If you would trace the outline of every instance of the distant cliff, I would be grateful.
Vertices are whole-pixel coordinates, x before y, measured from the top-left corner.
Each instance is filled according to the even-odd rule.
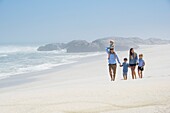
[[[87,42],[86,40],[74,40],[68,43],[57,43],[49,44],[42,46],[41,46],[36,50],[41,51],[50,51],[66,49],[68,53],[79,52],[90,52],[105,51],[105,49],[108,45],[109,47],[109,42],[110,40],[114,40],[115,42],[115,47],[116,51],[122,51],[129,50],[131,48],[138,48],[140,44],[141,45],[147,45],[164,44],[170,44],[170,40],[155,39],[153,38],[148,39],[144,40],[140,38],[136,37],[129,38],[117,37],[107,37],[109,38],[104,38],[95,40],[91,42]]]

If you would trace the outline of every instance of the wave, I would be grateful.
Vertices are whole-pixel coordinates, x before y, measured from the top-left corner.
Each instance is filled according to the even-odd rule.
[[[39,51],[35,50],[39,53],[52,53],[57,54],[66,53],[68,51],[65,49],[60,49],[62,50],[58,50],[48,51]]]
[[[38,46],[34,47],[36,46],[0,46],[0,53],[8,53],[21,52],[29,52],[36,51],[37,47]]]
[[[104,53],[99,52],[91,53],[66,53],[66,51],[65,50],[57,51],[51,51],[45,52],[47,51],[41,52],[37,51],[35,46],[33,47],[32,45],[31,47],[27,46],[4,46],[1,48],[0,46],[0,56],[1,60],[0,71],[0,79],[8,77],[15,75],[28,73],[46,70],[51,69],[58,66],[68,64],[77,62],[79,58],[83,58],[87,57],[100,55]],[[27,52],[29,53],[24,53]]]
[[[19,68],[15,71],[8,73],[1,73],[0,78],[1,79],[8,78],[8,77],[20,74],[24,74],[34,72],[46,70],[51,69],[55,67],[67,64],[75,63],[77,61],[72,61],[62,60],[66,62],[58,63],[59,64],[46,63],[34,66],[25,67]]]
[[[52,53],[57,54],[58,52],[58,54],[62,53],[66,53],[66,49],[59,50],[49,51],[37,51],[38,46],[15,46],[9,45],[11,46],[0,46],[0,54],[4,54],[17,53],[29,53],[33,52],[42,53]]]
[[[9,55],[5,54],[1,54],[0,57],[0,58],[3,57],[7,57]]]

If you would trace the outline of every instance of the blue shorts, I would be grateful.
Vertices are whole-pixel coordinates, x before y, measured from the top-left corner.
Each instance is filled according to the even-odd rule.
[[[123,72],[123,76],[127,76],[127,73],[129,72]]]

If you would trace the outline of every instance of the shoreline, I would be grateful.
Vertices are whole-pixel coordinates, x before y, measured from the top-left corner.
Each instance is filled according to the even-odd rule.
[[[86,63],[96,61],[96,57],[98,57],[98,59],[103,58],[106,62],[104,65],[106,65],[106,69],[107,68],[107,53],[105,52],[101,52],[101,56],[100,54],[98,55],[91,56],[80,58],[72,59],[73,63],[63,64],[64,65],[55,66],[49,69],[38,71],[27,73],[12,75],[3,79],[0,79],[0,88],[13,87],[11,86],[19,85],[35,81],[36,80],[31,78],[41,77],[41,76],[49,74],[49,75],[54,73],[57,72],[62,71],[69,68],[73,67],[77,65]],[[135,51],[140,51],[140,49],[154,48],[156,47],[158,48],[162,46],[169,46],[170,44],[165,44],[167,45],[140,45],[140,47]],[[128,53],[127,51],[116,51],[118,52],[122,59],[119,58],[122,62],[123,57],[121,56],[127,56]],[[121,67],[120,69],[118,65],[119,70],[118,68],[119,73],[117,74],[121,75],[120,73]],[[147,76],[147,78],[150,78],[150,76]],[[131,70],[129,70],[128,75],[130,71]],[[123,80],[121,79],[119,78],[119,80]],[[64,67],[68,66],[67,67],[67,68]],[[126,52],[127,54],[125,54]],[[144,78],[146,78],[145,76]]]
[[[62,68],[58,70],[57,69],[52,72],[42,73],[36,76],[31,75],[27,78],[18,76],[19,77],[8,80],[9,84],[12,80],[14,83],[18,83],[23,82],[23,83],[15,85],[12,87],[8,87],[0,88],[0,106],[1,112],[6,113],[48,113],[46,112],[55,113],[144,113],[142,112],[149,113],[170,113],[170,77],[169,70],[170,64],[166,62],[170,60],[169,54],[170,56],[170,45],[165,46],[157,46],[153,48],[143,48],[136,50],[137,53],[144,52],[144,58],[147,64],[144,73],[144,79],[131,80],[130,69],[128,75],[128,81],[122,80],[122,68],[117,67],[116,81],[110,81],[108,70],[107,61],[107,55],[108,54],[95,57],[85,58],[84,60],[80,59],[80,63],[75,63],[74,65],[66,66],[62,66]],[[126,55],[127,57],[128,52],[117,52],[121,61]],[[160,61],[163,65],[157,65],[156,61]],[[156,56],[160,54],[163,56]]]
[[[67,68],[69,68],[73,66],[80,65],[78,64],[83,64],[84,62],[96,60],[95,59],[96,56],[98,57],[102,57],[106,56],[102,53],[101,55],[89,56],[88,57],[80,58],[76,58],[76,60],[75,62],[73,58],[73,63],[63,64],[64,65],[55,66],[49,69],[39,71],[27,73],[12,75],[11,75],[8,77],[2,78],[4,79],[0,79],[0,88],[4,88],[12,86],[19,85],[29,82],[34,81],[34,79],[30,80],[28,79],[32,78],[45,75],[47,74],[51,74],[56,72],[64,70],[67,65]]]

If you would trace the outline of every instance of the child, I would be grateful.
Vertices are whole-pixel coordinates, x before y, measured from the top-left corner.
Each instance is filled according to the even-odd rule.
[[[115,48],[115,44],[113,40],[110,40],[110,48],[114,48],[113,49]]]
[[[139,59],[138,68],[138,72],[139,78],[142,78],[143,77],[142,72],[144,70],[145,62],[143,59],[143,54],[139,54]]]
[[[124,61],[122,65],[119,66],[122,67],[123,67],[123,74],[124,80],[127,80],[127,76],[129,64],[127,62],[127,58],[124,58]]]
[[[108,48],[106,49],[113,49],[114,51],[115,45],[113,40],[110,40],[110,44]],[[108,60],[110,58],[110,54],[108,54]]]

